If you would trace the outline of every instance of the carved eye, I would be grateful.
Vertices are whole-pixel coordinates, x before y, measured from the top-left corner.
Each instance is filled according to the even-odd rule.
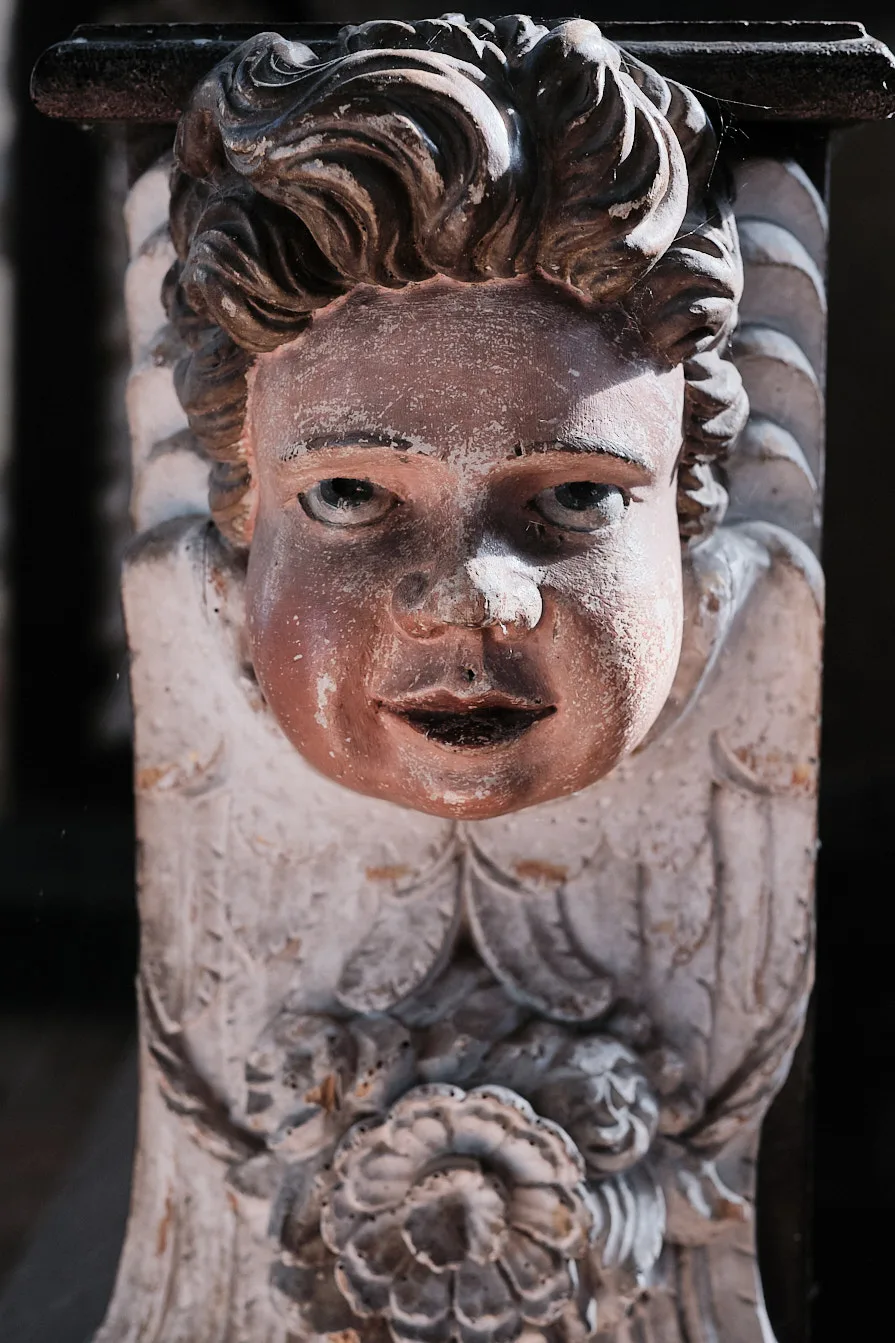
[[[309,516],[328,525],[339,527],[355,527],[367,525],[383,518],[398,502],[395,495],[367,480],[337,477],[320,481],[309,490],[299,496],[300,503]]]
[[[619,522],[628,507],[629,498],[618,486],[588,481],[573,481],[544,490],[533,499],[530,506],[549,522],[564,529],[582,532],[593,532]]]

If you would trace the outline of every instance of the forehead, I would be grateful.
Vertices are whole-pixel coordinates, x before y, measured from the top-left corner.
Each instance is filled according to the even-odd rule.
[[[259,358],[253,371],[249,411],[255,451],[278,454],[300,452],[309,439],[365,433],[401,439],[415,449],[444,457],[464,453],[504,453],[518,442],[545,442],[574,435],[606,439],[659,464],[679,446],[683,401],[683,371],[658,365],[636,335],[625,329],[618,313],[599,316],[544,286],[525,281],[470,285],[441,281],[397,291],[361,290],[319,315],[297,340]]]

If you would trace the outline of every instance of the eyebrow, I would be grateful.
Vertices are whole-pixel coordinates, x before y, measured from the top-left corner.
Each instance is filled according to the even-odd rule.
[[[513,454],[520,457],[538,453],[561,452],[610,456],[646,471],[652,470],[651,465],[641,456],[628,448],[605,439],[576,434],[538,442],[517,444]]]
[[[413,449],[412,443],[403,437],[382,433],[362,431],[339,435],[317,435],[305,440],[292,443],[277,455],[281,462],[289,462],[303,453],[311,453],[330,448],[379,447],[408,451]]]
[[[518,443],[510,455],[521,458],[531,455],[554,452],[608,456],[647,471],[651,469],[648,461],[627,448],[607,440],[584,435],[568,435],[561,438],[527,443]],[[341,435],[318,435],[291,444],[278,455],[280,462],[290,462],[303,453],[312,453],[332,448],[377,447],[413,452],[414,446],[407,438],[385,433],[360,431]]]

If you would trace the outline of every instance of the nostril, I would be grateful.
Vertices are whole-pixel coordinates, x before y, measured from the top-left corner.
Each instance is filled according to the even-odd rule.
[[[396,593],[399,603],[406,608],[411,609],[419,605],[426,593],[428,585],[427,575],[417,572],[405,575],[400,581],[397,587]]]
[[[465,668],[462,672],[463,679],[469,683],[476,681],[476,673],[474,669],[470,668]]]

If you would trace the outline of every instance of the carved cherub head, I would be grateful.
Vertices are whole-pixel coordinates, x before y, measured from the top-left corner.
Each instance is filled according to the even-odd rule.
[[[335,60],[269,33],[250,40],[196,90],[178,131],[171,217],[178,258],[166,288],[169,311],[187,346],[176,381],[193,430],[213,460],[210,507],[221,532],[248,552],[247,601],[252,656],[265,697],[287,736],[315,767],[350,787],[444,816],[490,816],[578,790],[604,775],[645,737],[669,694],[680,653],[683,614],[681,549],[720,518],[726,495],[711,470],[740,429],[746,404],[737,373],[724,356],[742,281],[735,228],[726,199],[708,184],[717,146],[704,112],[692,95],[616,49],[586,20],[545,28],[517,16],[492,23],[453,18],[414,23],[380,22],[343,30]]]

